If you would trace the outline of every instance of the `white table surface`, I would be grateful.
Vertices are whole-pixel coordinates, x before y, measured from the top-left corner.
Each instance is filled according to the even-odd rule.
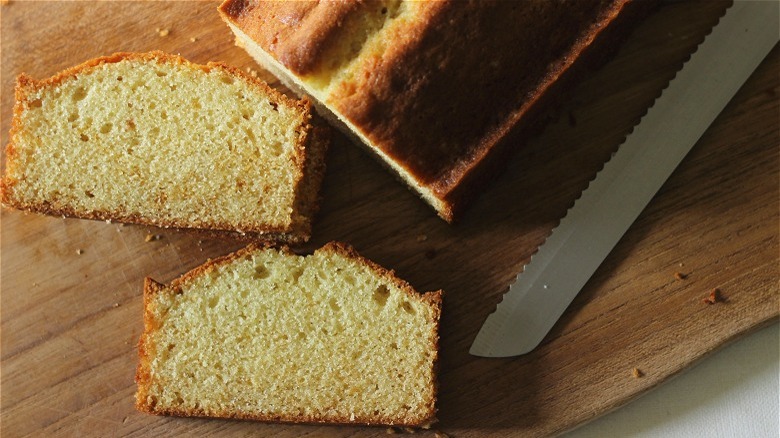
[[[775,324],[737,341],[716,352],[685,372],[623,407],[566,434],[564,438],[621,437],[724,437],[780,438],[780,326]]]

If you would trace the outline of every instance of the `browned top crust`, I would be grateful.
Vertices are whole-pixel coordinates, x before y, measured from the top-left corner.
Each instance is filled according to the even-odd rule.
[[[386,26],[388,42],[383,53],[371,54],[350,80],[331,92],[328,101],[373,143],[422,185],[428,187],[443,201],[454,203],[464,195],[473,179],[485,176],[489,157],[495,149],[503,149],[512,131],[529,129],[526,125],[534,124],[549,91],[593,45],[612,46],[611,41],[595,43],[618,18],[637,19],[640,14],[632,14],[634,6],[644,3],[633,0],[526,0],[522,1],[435,1],[422,4],[414,17],[401,26]],[[226,0],[221,9],[224,15],[291,71],[304,76],[316,65],[331,39],[349,37],[339,34],[341,24],[364,12],[361,6],[345,7],[338,2],[281,2],[250,0]],[[375,6],[377,2],[356,2]]]
[[[343,36],[342,25],[344,20],[365,10],[369,2],[350,0],[334,0],[321,2],[317,0],[285,1],[280,2],[276,1],[260,3],[247,0],[238,0],[231,2],[227,2],[220,7],[223,12],[241,22],[253,22],[259,31],[252,35],[259,43],[296,74],[303,75],[311,72],[323,61],[323,55],[335,40]]]

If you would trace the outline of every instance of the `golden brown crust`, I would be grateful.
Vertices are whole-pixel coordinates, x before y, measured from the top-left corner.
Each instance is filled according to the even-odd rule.
[[[48,79],[34,80],[23,73],[18,76],[15,92],[16,100],[13,111],[13,118],[6,153],[6,174],[0,181],[0,202],[6,206],[48,215],[131,223],[166,228],[191,229],[202,229],[223,237],[277,241],[293,244],[306,242],[311,234],[311,221],[319,208],[318,195],[325,168],[325,155],[329,146],[330,138],[327,128],[320,125],[313,126],[311,104],[307,99],[295,100],[272,88],[262,81],[235,67],[219,62],[210,62],[205,65],[195,64],[179,56],[157,51],[142,53],[118,52],[111,55],[92,59],[62,71]],[[43,88],[56,86],[78,75],[87,74],[94,68],[104,64],[118,63],[126,60],[184,65],[207,72],[217,69],[240,79],[277,102],[286,106],[297,107],[304,116],[304,122],[301,127],[300,143],[295,146],[295,162],[298,167],[298,177],[295,183],[296,197],[291,223],[286,227],[255,223],[229,224],[182,221],[164,218],[144,217],[125,211],[78,211],[66,205],[54,205],[48,202],[31,203],[17,199],[14,195],[14,186],[17,181],[11,177],[16,163],[17,152],[15,144],[16,135],[20,128],[22,112],[30,105],[30,94]]]
[[[170,415],[190,417],[213,417],[289,423],[390,425],[420,427],[436,422],[436,395],[438,391],[437,373],[439,365],[439,329],[443,291],[439,290],[420,294],[407,282],[395,276],[394,271],[385,268],[363,257],[352,247],[345,243],[333,241],[327,244],[317,251],[339,254],[369,268],[382,278],[396,285],[412,300],[420,300],[429,304],[434,312],[435,329],[431,336],[430,350],[434,352],[432,382],[431,381],[432,395],[427,402],[425,414],[415,417],[401,418],[357,416],[353,418],[335,416],[325,418],[310,416],[261,415],[241,412],[190,410],[159,408],[148,400],[150,380],[150,363],[154,347],[149,339],[160,325],[153,308],[155,295],[161,293],[181,293],[183,287],[201,276],[206,275],[220,267],[263,250],[276,250],[288,254],[293,254],[289,247],[265,243],[254,243],[232,253],[210,260],[175,279],[167,286],[146,277],[144,284],[144,330],[139,341],[139,363],[136,373],[138,388],[136,395],[136,408],[143,412],[160,415]]]
[[[139,361],[135,378],[138,388],[136,395],[136,407],[140,410],[150,413],[154,406],[150,406],[147,402],[147,397],[151,380],[151,358],[155,352],[149,350],[154,348],[150,339],[151,335],[160,325],[155,316],[153,309],[153,297],[162,290],[165,286],[148,277],[144,281],[143,300],[144,318],[144,329],[138,343]]]
[[[227,0],[218,8],[222,16],[236,22],[251,24],[252,38],[259,42],[296,74],[306,75],[312,72],[324,62],[331,47],[345,36],[345,21],[364,12],[370,7],[372,2],[348,0],[333,0],[325,2],[314,0],[302,0],[291,2],[260,2],[244,0]]]
[[[415,13],[400,26],[387,25],[382,29],[388,42],[381,53],[366,54],[350,80],[337,84],[327,97],[328,105],[350,122],[370,144],[405,172],[404,176],[430,191],[439,202],[439,215],[451,222],[483,184],[500,169],[508,152],[539,130],[544,114],[556,100],[546,95],[563,92],[563,84],[572,85],[574,76],[587,52],[612,50],[614,43],[643,15],[634,12],[648,9],[653,1],[621,0],[585,0],[570,2],[529,0],[524,2],[494,1],[472,2],[443,1],[414,3]],[[330,26],[316,21],[290,27],[276,17],[285,17],[284,5],[291,10],[302,7],[295,2],[268,2],[260,0],[226,0],[221,9],[225,20],[236,26],[290,71],[305,78],[309,71],[303,71],[281,54],[279,48],[287,43],[322,39],[322,33],[337,34]],[[326,7],[308,5],[304,17],[328,16]],[[365,11],[355,10],[340,16],[344,21]],[[313,66],[318,54],[308,52],[307,57]],[[327,52],[327,46],[321,43],[319,56]],[[269,21],[276,22],[269,28],[264,25]]]

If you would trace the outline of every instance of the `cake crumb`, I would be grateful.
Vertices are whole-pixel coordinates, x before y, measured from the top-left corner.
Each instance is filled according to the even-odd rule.
[[[721,291],[717,288],[713,288],[710,292],[709,296],[708,297],[703,299],[702,302],[707,304],[709,305],[717,303],[726,301],[724,296],[722,296]]]
[[[196,37],[191,37],[190,36],[189,41],[194,43],[195,42],[199,39]]]
[[[113,304],[114,309],[115,308],[117,308],[121,305],[117,302]]]
[[[397,432],[394,428],[390,427],[389,426],[386,430],[386,434],[397,434]]]
[[[84,251],[81,249],[77,249],[76,252],[77,255],[82,255]]]
[[[675,272],[674,277],[677,280],[685,280],[688,276],[688,275],[684,273],[677,271],[679,272]]]
[[[170,31],[168,28],[158,28],[154,31],[161,37],[165,37],[169,35]]]
[[[161,235],[157,234],[147,234],[145,238],[145,242],[150,242],[154,241],[159,240],[161,239]]]
[[[256,78],[258,77],[258,72],[250,67],[246,67],[246,71],[251,77]]]
[[[433,432],[435,433],[434,434],[435,438],[449,438],[449,435],[441,431],[437,430]]]
[[[644,376],[644,372],[637,368],[633,368],[632,373],[633,377],[636,378],[640,378]]]
[[[416,429],[415,429],[411,427],[404,427],[403,429],[405,433],[408,433],[413,434],[417,432]]]
[[[418,241],[416,242],[423,242],[427,240],[428,239],[427,235],[423,234],[417,236],[416,240]]]

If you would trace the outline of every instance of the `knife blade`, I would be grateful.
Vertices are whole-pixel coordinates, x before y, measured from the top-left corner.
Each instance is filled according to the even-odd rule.
[[[595,271],[673,171],[737,91],[780,39],[778,5],[777,1],[743,1],[737,0],[692,55],[626,140],[589,185],[516,279],[494,311],[483,324],[470,349],[472,355],[487,357],[506,357],[524,354],[536,348]]]

